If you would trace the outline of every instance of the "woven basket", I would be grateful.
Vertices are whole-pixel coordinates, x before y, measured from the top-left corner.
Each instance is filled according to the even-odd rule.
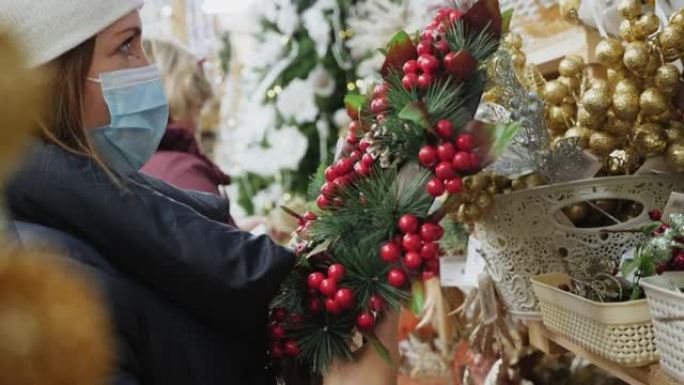
[[[684,382],[684,294],[673,289],[684,287],[684,273],[669,273],[659,276],[645,278],[640,281],[641,286],[645,290],[655,330],[656,343],[661,354],[660,362],[662,369],[679,381]]]
[[[575,343],[602,357],[628,367],[642,366],[658,360],[654,330],[650,317],[647,301],[642,300],[614,303],[603,303],[591,301],[568,292],[558,289],[558,285],[570,283],[570,279],[566,274],[551,273],[532,278],[532,284],[541,304],[541,311],[544,325],[549,329],[565,336]]]
[[[642,175],[599,178],[535,188],[497,196],[491,213],[477,224],[477,234],[482,246],[477,250],[487,263],[487,269],[495,282],[499,292],[510,313],[519,318],[538,319],[540,315],[538,305],[529,280],[532,276],[554,272],[566,273],[573,277],[585,277],[595,270],[598,261],[612,260],[618,263],[623,254],[637,245],[644,237],[639,233],[616,232],[600,233],[601,229],[636,229],[649,221],[647,209],[664,207],[672,191],[684,191],[684,174],[667,175]],[[640,216],[624,223],[604,228],[576,228],[561,224],[554,219],[553,213],[571,204],[596,199],[625,199],[641,203],[645,209]]]

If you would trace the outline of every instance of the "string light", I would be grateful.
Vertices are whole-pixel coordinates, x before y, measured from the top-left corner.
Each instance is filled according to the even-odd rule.
[[[267,93],[267,97],[273,99],[277,95],[275,91],[273,90],[268,90]]]
[[[356,88],[356,84],[353,82],[349,82],[347,85],[347,90],[350,91],[354,91]]]
[[[276,85],[273,89],[273,90],[276,94],[280,94],[282,91],[282,87],[280,85]]]

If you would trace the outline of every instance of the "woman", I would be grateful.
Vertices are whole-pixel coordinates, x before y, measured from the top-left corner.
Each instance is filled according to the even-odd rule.
[[[119,384],[263,384],[271,382],[265,370],[267,305],[295,260],[293,254],[265,237],[254,237],[222,223],[230,217],[224,202],[208,195],[182,191],[137,172],[156,150],[168,121],[168,105],[157,69],[149,64],[142,46],[139,10],[144,0],[36,0],[0,2],[0,25],[18,35],[32,67],[44,67],[48,76],[45,112],[38,123],[42,139],[5,190],[11,215],[15,220],[63,232],[91,246],[93,250],[74,258],[96,268],[95,276],[104,275],[119,337]],[[92,254],[100,254],[105,261],[93,262]]]
[[[174,43],[154,40],[144,42],[145,50],[151,61],[160,69],[169,101],[170,115],[169,123],[157,151],[143,168],[143,172],[180,188],[206,192],[219,195],[219,186],[230,184],[230,178],[219,169],[213,162],[203,155],[196,139],[200,115],[204,105],[213,95],[212,87],[205,74],[199,60],[188,51]]]

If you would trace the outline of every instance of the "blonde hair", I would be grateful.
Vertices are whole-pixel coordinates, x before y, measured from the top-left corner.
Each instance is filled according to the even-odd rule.
[[[201,61],[188,50],[173,42],[157,40],[145,40],[144,44],[145,50],[151,61],[156,64],[162,74],[170,108],[170,115],[173,120],[184,120],[188,118],[198,118],[193,116],[193,112],[198,113],[206,102],[212,98],[213,94],[212,86],[202,68]]]

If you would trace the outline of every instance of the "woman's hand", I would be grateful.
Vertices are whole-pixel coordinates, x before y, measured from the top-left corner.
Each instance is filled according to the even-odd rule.
[[[388,363],[377,353],[373,347],[367,344],[361,351],[357,352],[358,357],[354,362],[334,363],[329,372],[324,379],[324,385],[356,385],[361,384],[384,385],[393,385],[397,384],[397,367],[399,359],[398,342],[398,332],[399,312],[387,311],[383,316],[382,320],[376,329],[376,334],[382,343],[388,350],[392,359],[392,364]]]

